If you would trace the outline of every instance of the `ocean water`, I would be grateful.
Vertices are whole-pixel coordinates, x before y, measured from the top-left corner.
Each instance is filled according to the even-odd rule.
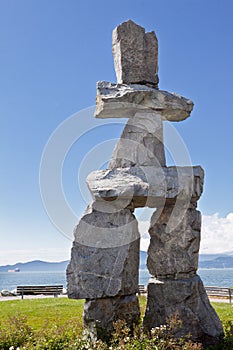
[[[232,287],[233,285],[233,268],[217,269],[204,269],[204,268],[198,270],[198,274],[201,278],[205,286],[211,286],[228,287]],[[149,276],[148,270],[140,270],[140,284],[144,284],[145,286],[148,282]]]
[[[64,270],[59,272],[20,272],[16,273],[0,272],[0,291],[4,289],[9,290],[15,289],[19,285],[32,285],[61,284],[66,288],[66,278]],[[213,286],[228,287],[233,286],[233,267],[228,269],[199,269],[198,272],[205,286]],[[148,270],[140,270],[139,277],[139,284],[147,284],[150,277]]]
[[[47,272],[45,271],[41,272],[37,271],[39,272],[16,272],[12,273],[6,272],[0,272],[0,291],[4,289],[8,290],[12,291],[11,290],[15,289],[19,285],[51,285],[62,284],[65,288],[66,286],[66,276],[64,271],[56,272]]]

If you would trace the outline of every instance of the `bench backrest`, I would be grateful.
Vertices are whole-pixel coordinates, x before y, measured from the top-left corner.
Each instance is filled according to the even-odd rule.
[[[63,285],[44,285],[32,286],[26,285],[28,286],[17,286],[17,294],[45,294],[49,295],[54,294],[61,294],[63,291]]]
[[[139,294],[143,294],[146,293],[146,289],[144,285],[138,285],[138,292]]]
[[[224,297],[229,298],[230,304],[233,297],[233,288],[220,287],[212,286],[205,286],[206,291],[208,296]]]

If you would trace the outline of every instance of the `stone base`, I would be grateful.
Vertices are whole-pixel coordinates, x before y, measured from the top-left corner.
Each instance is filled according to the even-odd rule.
[[[128,326],[132,327],[133,325],[138,323],[140,315],[140,309],[138,300],[137,296],[133,294],[134,295],[111,297],[113,298],[104,298],[92,300],[88,300],[85,302],[83,316],[85,331],[92,339],[100,339],[104,340],[110,336],[113,330],[113,323],[119,320],[125,320]]]
[[[149,329],[166,324],[169,318],[176,314],[182,322],[180,329],[175,333],[175,337],[179,337],[190,334],[193,341],[201,342],[205,345],[217,344],[220,340],[223,334],[223,329],[220,321],[212,306],[211,306],[200,277],[197,274],[195,277],[187,279],[171,280],[160,280],[153,278],[149,281],[148,288],[148,295],[147,306],[144,321],[145,328]]]
[[[68,297],[76,299],[93,299],[135,294],[138,288],[139,252],[140,247],[138,225],[134,216],[129,209],[124,209],[111,213],[100,212],[94,209],[91,205],[81,219],[75,230],[75,240],[73,244],[70,263],[67,268],[67,287]]]

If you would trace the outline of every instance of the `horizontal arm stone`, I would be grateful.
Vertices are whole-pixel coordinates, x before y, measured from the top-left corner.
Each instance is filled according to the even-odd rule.
[[[160,203],[166,201],[174,202],[176,199],[183,200],[197,201],[200,197],[203,189],[204,171],[200,166],[190,167],[165,167],[159,168],[152,166],[144,166],[139,167],[119,168],[108,170],[101,170],[92,172],[87,178],[88,187],[96,201],[105,200],[103,201],[125,200],[129,203],[133,202],[134,207],[143,207],[141,206],[156,207],[162,204]]]
[[[175,121],[182,121],[189,117],[194,105],[192,101],[177,94],[155,89],[144,85],[134,84],[129,85],[121,84],[114,84],[102,81],[97,83],[97,89],[96,106],[95,117],[100,118],[130,118],[140,111],[147,112],[159,112],[164,120]]]

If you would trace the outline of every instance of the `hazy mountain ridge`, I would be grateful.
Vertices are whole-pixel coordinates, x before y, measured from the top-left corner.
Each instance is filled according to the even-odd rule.
[[[6,272],[9,270],[14,270],[15,268],[19,268],[21,272],[25,272],[48,271],[65,271],[68,264],[69,260],[58,262],[49,262],[38,260],[28,262],[24,263],[17,263],[13,265],[8,265],[0,266],[0,272]],[[219,254],[199,254],[199,268],[233,268],[233,255]],[[140,269],[147,269],[146,265],[147,253],[144,251],[140,251]]]
[[[0,266],[0,272],[6,272],[9,270],[14,270],[15,268],[19,268],[21,272],[48,271],[61,271],[65,270],[68,263],[69,263],[68,259],[67,261],[55,262],[49,262],[38,260],[28,262],[24,263],[20,263],[20,262],[13,265],[10,265]]]
[[[223,257],[218,257],[212,260],[204,261],[200,261],[199,264],[199,268],[233,268],[233,257],[231,256],[221,256]]]

